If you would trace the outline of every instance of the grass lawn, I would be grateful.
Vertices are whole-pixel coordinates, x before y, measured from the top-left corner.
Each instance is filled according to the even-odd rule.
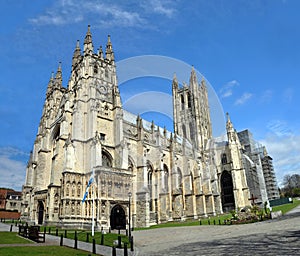
[[[211,216],[213,217],[199,219],[197,220],[177,221],[170,222],[164,223],[157,225],[150,226],[149,228],[137,228],[134,230],[142,230],[160,228],[169,227],[188,226],[196,226],[200,225],[200,221],[201,219],[201,225],[219,225],[219,223],[224,224],[224,220],[229,219],[230,219],[232,215],[230,214],[223,214],[225,215],[215,216]]]
[[[19,234],[15,232],[0,232],[0,244],[20,244],[33,243],[33,242],[23,238],[17,235]],[[1,252],[0,255],[2,255]]]
[[[25,247],[0,247],[0,255],[11,256],[50,256],[48,255],[55,256],[83,256],[92,255],[91,253],[73,249],[62,246],[45,246],[27,247],[23,246]]]
[[[284,214],[296,207],[300,205],[300,200],[294,199],[293,198],[293,203],[290,203],[282,205],[272,207],[272,211],[280,211],[281,209],[282,213],[283,214]]]

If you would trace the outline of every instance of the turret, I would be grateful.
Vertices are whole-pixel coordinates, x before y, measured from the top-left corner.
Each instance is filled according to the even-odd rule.
[[[85,56],[87,54],[92,54],[93,52],[93,48],[92,37],[90,29],[90,25],[88,25],[88,30],[86,34],[86,36],[84,42],[84,52]]]
[[[77,40],[76,47],[73,54],[72,63],[72,69],[74,69],[74,68],[77,64],[81,56],[81,52],[79,42],[79,40]]]
[[[114,62],[114,55],[111,41],[110,36],[111,35],[108,35],[108,39],[106,47],[106,58],[109,62],[110,61]]]

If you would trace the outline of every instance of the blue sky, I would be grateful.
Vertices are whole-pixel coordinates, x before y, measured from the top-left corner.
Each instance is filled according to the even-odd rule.
[[[25,178],[25,168],[36,134],[45,96],[46,88],[52,71],[56,71],[59,62],[62,61],[63,83],[67,85],[71,69],[72,54],[78,39],[82,45],[88,24],[90,24],[95,48],[106,44],[108,34],[111,35],[116,61],[140,55],[159,55],[171,57],[192,65],[204,75],[214,89],[225,111],[230,113],[231,118],[237,130],[250,129],[255,139],[266,145],[273,160],[279,184],[285,174],[300,173],[300,121],[299,117],[300,85],[300,34],[299,30],[300,20],[299,12],[300,2],[296,0],[269,0],[261,1],[253,0],[167,1],[158,0],[136,1],[59,0],[53,1],[24,0],[13,1],[1,0],[0,5],[1,10],[0,45],[1,49],[0,110],[0,187],[10,187],[20,190]],[[171,85],[162,80],[163,87],[155,80],[145,82],[143,86],[138,86],[141,91],[155,91],[159,88],[166,93],[170,93]],[[124,85],[121,89],[123,99],[138,92],[137,85]],[[145,117],[152,118],[148,112]],[[189,73],[184,81],[188,82]]]

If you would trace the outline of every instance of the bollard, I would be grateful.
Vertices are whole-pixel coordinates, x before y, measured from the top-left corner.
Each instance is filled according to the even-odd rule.
[[[86,242],[89,242],[89,233],[87,233],[86,236]]]
[[[77,234],[75,230],[74,244],[74,249],[77,249]]]
[[[126,236],[128,236],[128,229],[126,229]]]
[[[199,224],[202,225],[202,222],[200,218]]]
[[[18,223],[16,221],[15,226],[18,226]]]
[[[104,234],[102,232],[101,237],[101,245],[104,245]]]
[[[213,221],[214,226],[216,223],[215,218]]]
[[[109,233],[111,233],[111,227],[109,227]]]
[[[94,237],[93,240],[93,254],[96,254],[96,245]]]
[[[46,227],[44,227],[44,236],[45,238],[46,231]]]
[[[13,225],[11,225],[10,228],[10,232],[12,232]]]
[[[67,238],[67,230],[65,230],[65,232],[63,233],[65,233],[64,237]]]
[[[219,225],[221,225],[221,220],[219,218],[218,223],[219,221]]]
[[[130,239],[131,251],[134,251],[134,245],[133,236],[131,236]]]
[[[210,219],[208,219],[208,225],[210,225]]]
[[[56,236],[58,236],[58,228],[56,228]]]
[[[121,237],[122,236],[118,235],[118,248],[122,248],[121,241]]]
[[[51,232],[51,228],[49,226],[48,233],[49,235]]]
[[[124,243],[124,256],[128,256],[128,252],[127,243]]]
[[[116,249],[113,245],[112,250],[112,256],[116,256]]]
[[[63,246],[63,235],[61,233],[60,240],[60,246]]]

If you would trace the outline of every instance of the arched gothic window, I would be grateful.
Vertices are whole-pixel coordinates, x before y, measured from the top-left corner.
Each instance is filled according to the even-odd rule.
[[[176,188],[181,189],[182,189],[182,173],[179,167],[177,167],[177,175]]]
[[[182,127],[183,135],[184,138],[188,137],[186,135],[186,127],[183,123]]]
[[[221,159],[222,164],[227,164],[227,157],[225,153],[223,153]]]
[[[184,109],[184,96],[185,95],[181,94],[181,107],[183,111]]]
[[[168,192],[168,187],[169,181],[168,183],[169,175],[168,167],[164,164],[164,179],[163,183],[164,182],[163,186],[166,192]]]
[[[112,167],[112,161],[110,156],[106,152],[102,151],[102,166],[107,167]]]
[[[153,170],[149,162],[147,165],[147,180],[148,188],[150,196],[149,209],[151,211],[153,211]]]
[[[98,74],[98,68],[96,63],[93,68],[94,74]]]

